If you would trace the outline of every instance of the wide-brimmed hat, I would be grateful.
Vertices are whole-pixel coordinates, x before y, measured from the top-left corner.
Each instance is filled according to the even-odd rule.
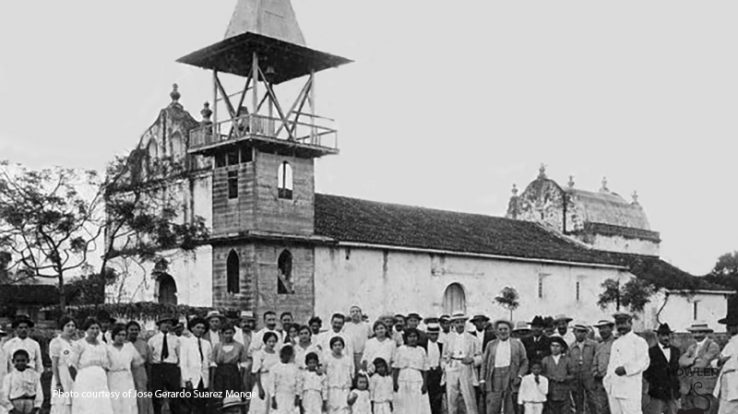
[[[451,316],[447,314],[444,314],[439,317],[439,322],[442,321],[450,321],[451,317]]]
[[[543,327],[545,326],[545,322],[543,317],[539,315],[536,315],[531,321],[529,324],[531,326],[538,326]]]
[[[485,315],[481,314],[476,314],[478,315],[474,315],[470,320],[470,322],[472,322],[481,321],[486,322],[490,320],[490,318]]]
[[[633,319],[633,315],[629,313],[623,312],[616,312],[616,313],[612,315],[612,316],[616,323],[619,321],[629,321]]]
[[[12,322],[11,327],[14,329],[16,329],[20,323],[25,323],[31,328],[33,328],[35,324],[34,323],[30,318],[28,315],[17,315]]]
[[[572,325],[572,329],[576,329],[589,331],[589,327],[587,323],[583,321],[575,321]]]
[[[223,410],[235,407],[238,407],[246,405],[246,402],[242,401],[240,397],[239,397],[235,395],[231,396],[228,396],[224,398],[221,406],[218,410]]]
[[[427,324],[426,329],[428,333],[439,333],[440,331],[440,325],[436,322],[432,322]]]
[[[514,327],[512,330],[514,332],[526,332],[530,331],[529,323],[528,323],[524,321],[519,321],[515,322]]]
[[[172,323],[172,325],[176,325],[178,322],[178,318],[173,315],[169,314],[165,314],[156,319],[156,324],[158,325],[162,323],[167,321]]]
[[[698,321],[698,322],[694,322],[691,326],[686,329],[689,332],[703,332],[710,333],[714,332],[705,321]]]
[[[208,325],[206,320],[203,318],[198,316],[194,316],[196,317],[192,317],[188,322],[187,327],[190,330],[198,324],[202,324],[207,328]]]
[[[599,320],[596,324],[592,325],[597,328],[601,328],[605,326],[614,326],[614,321],[610,320]]]
[[[406,317],[406,319],[418,319],[416,320],[421,321],[424,319],[417,313],[416,313],[412,312],[414,313],[409,313]]]
[[[210,311],[206,314],[205,319],[208,321],[213,318],[216,317],[222,320],[224,320],[226,319],[224,315],[220,313],[221,312],[217,310],[214,310]]]
[[[655,331],[657,335],[665,335],[673,333],[673,332],[667,322],[659,325],[656,331]]]
[[[563,321],[570,322],[574,319],[564,314],[559,314],[554,317],[553,320],[555,322]]]
[[[435,323],[439,323],[440,321],[440,319],[436,317],[426,317],[423,322],[427,325],[430,324]]]
[[[450,316],[449,321],[463,320],[467,320],[469,318],[462,312],[455,312]]]
[[[255,320],[254,312],[250,310],[242,310],[239,315],[240,319]]]
[[[558,343],[562,346],[563,350],[564,350],[568,349],[568,345],[565,340],[561,337],[557,336],[553,336],[551,337],[550,338],[550,342],[553,343]]]

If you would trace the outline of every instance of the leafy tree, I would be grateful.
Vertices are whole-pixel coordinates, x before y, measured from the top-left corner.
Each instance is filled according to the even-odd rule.
[[[603,289],[599,296],[598,305],[603,309],[612,304],[616,305],[616,310],[620,311],[622,307],[626,307],[630,312],[637,313],[643,312],[646,306],[650,301],[651,296],[656,292],[656,288],[650,283],[642,279],[634,278],[621,285],[618,280],[610,279],[605,280],[601,285]]]
[[[731,253],[726,253],[720,256],[717,261],[713,269],[711,270],[710,275],[717,276],[730,276],[734,277],[738,276],[738,251],[735,251]]]
[[[518,292],[514,288],[510,287],[506,287],[501,290],[499,295],[495,299],[498,305],[499,305],[506,309],[510,312],[510,321],[513,317],[513,311],[517,309],[520,305]]]
[[[142,180],[137,179],[130,169],[130,158],[139,156],[135,150],[131,157],[116,159],[108,168],[105,178],[101,179],[95,171],[80,171],[58,167],[33,171],[19,165],[11,165],[6,161],[0,162],[0,249],[12,253],[12,259],[5,270],[5,278],[11,273],[13,282],[18,283],[28,279],[46,278],[55,280],[59,289],[59,304],[63,309],[67,304],[66,286],[69,277],[78,277],[83,283],[77,283],[84,289],[101,289],[117,276],[110,266],[111,260],[120,257],[131,257],[142,262],[156,260],[158,252],[165,250],[192,250],[208,236],[203,219],[198,217],[188,223],[177,219],[178,205],[173,196]],[[87,297],[103,298],[103,293],[98,290],[97,294],[87,293]]]

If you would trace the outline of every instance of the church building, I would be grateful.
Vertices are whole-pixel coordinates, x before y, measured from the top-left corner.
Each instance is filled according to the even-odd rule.
[[[203,217],[210,230],[210,240],[191,253],[171,253],[167,260],[129,274],[108,291],[110,301],[149,301],[252,310],[258,315],[267,310],[291,311],[300,322],[315,314],[324,318],[335,312],[345,312],[356,303],[373,318],[382,313],[418,312],[424,316],[460,311],[502,317],[509,314],[493,300],[504,287],[514,287],[520,295],[520,306],[514,313],[515,320],[528,320],[535,314],[565,314],[591,322],[608,316],[614,309],[600,309],[596,303],[604,281],[643,278],[660,287],[638,322],[647,329],[664,319],[680,331],[697,319],[714,321],[726,313],[727,293],[659,259],[660,234],[652,229],[636,197],[630,203],[606,187],[595,193],[575,188],[573,180],[564,187],[547,177],[544,168],[520,195],[515,188],[504,218],[370,201],[315,192],[314,165],[320,157],[338,155],[337,133],[330,119],[315,113],[315,79],[319,72],[350,63],[348,59],[308,48],[289,0],[239,0],[223,40],[180,58],[179,62],[208,70],[213,83],[213,100],[202,108],[198,121],[179,104],[180,93],[175,86],[170,103],[142,136],[132,163],[138,179],[179,198],[182,221]],[[296,100],[284,103],[273,87],[285,82],[302,83]],[[223,77],[239,79],[244,88],[227,90]]]

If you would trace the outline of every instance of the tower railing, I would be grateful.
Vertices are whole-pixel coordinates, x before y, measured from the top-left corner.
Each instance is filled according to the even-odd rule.
[[[330,119],[307,114],[302,115],[310,119],[304,122],[260,115],[246,114],[222,121],[201,126],[190,131],[189,142],[189,152],[195,152],[205,149],[246,139],[275,140],[285,141],[308,146],[333,150],[338,150],[338,141],[337,130],[331,126],[334,122]]]

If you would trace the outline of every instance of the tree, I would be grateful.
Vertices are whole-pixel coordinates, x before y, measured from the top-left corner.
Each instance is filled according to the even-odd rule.
[[[208,237],[202,218],[196,217],[190,224],[177,219],[178,206],[171,194],[163,193],[144,181],[132,179],[129,159],[137,154],[135,150],[131,157],[117,159],[108,167],[106,177],[102,180],[95,171],[80,171],[58,167],[49,169],[31,170],[19,165],[11,165],[6,161],[0,162],[0,250],[12,252],[12,259],[5,273],[15,275],[13,282],[18,283],[28,279],[44,278],[55,279],[59,289],[59,303],[63,310],[66,305],[65,284],[70,276],[88,279],[103,290],[105,283],[116,277],[109,265],[110,261],[118,257],[134,257],[142,262],[156,260],[158,252],[169,249],[191,250]]]
[[[738,251],[735,251],[731,253],[726,253],[720,256],[717,261],[713,269],[711,270],[710,275],[717,276],[730,276],[734,277],[738,276]]]
[[[598,304],[603,310],[611,304],[615,304],[617,312],[624,306],[631,312],[636,313],[642,312],[650,301],[651,296],[656,292],[656,288],[650,283],[641,279],[634,278],[621,285],[618,280],[610,279],[605,280],[602,284],[603,292],[599,295]]]
[[[510,287],[506,287],[501,290],[499,295],[495,299],[498,305],[499,305],[506,309],[510,312],[510,321],[513,317],[513,311],[517,309],[520,305],[519,300],[519,294],[514,288]]]

